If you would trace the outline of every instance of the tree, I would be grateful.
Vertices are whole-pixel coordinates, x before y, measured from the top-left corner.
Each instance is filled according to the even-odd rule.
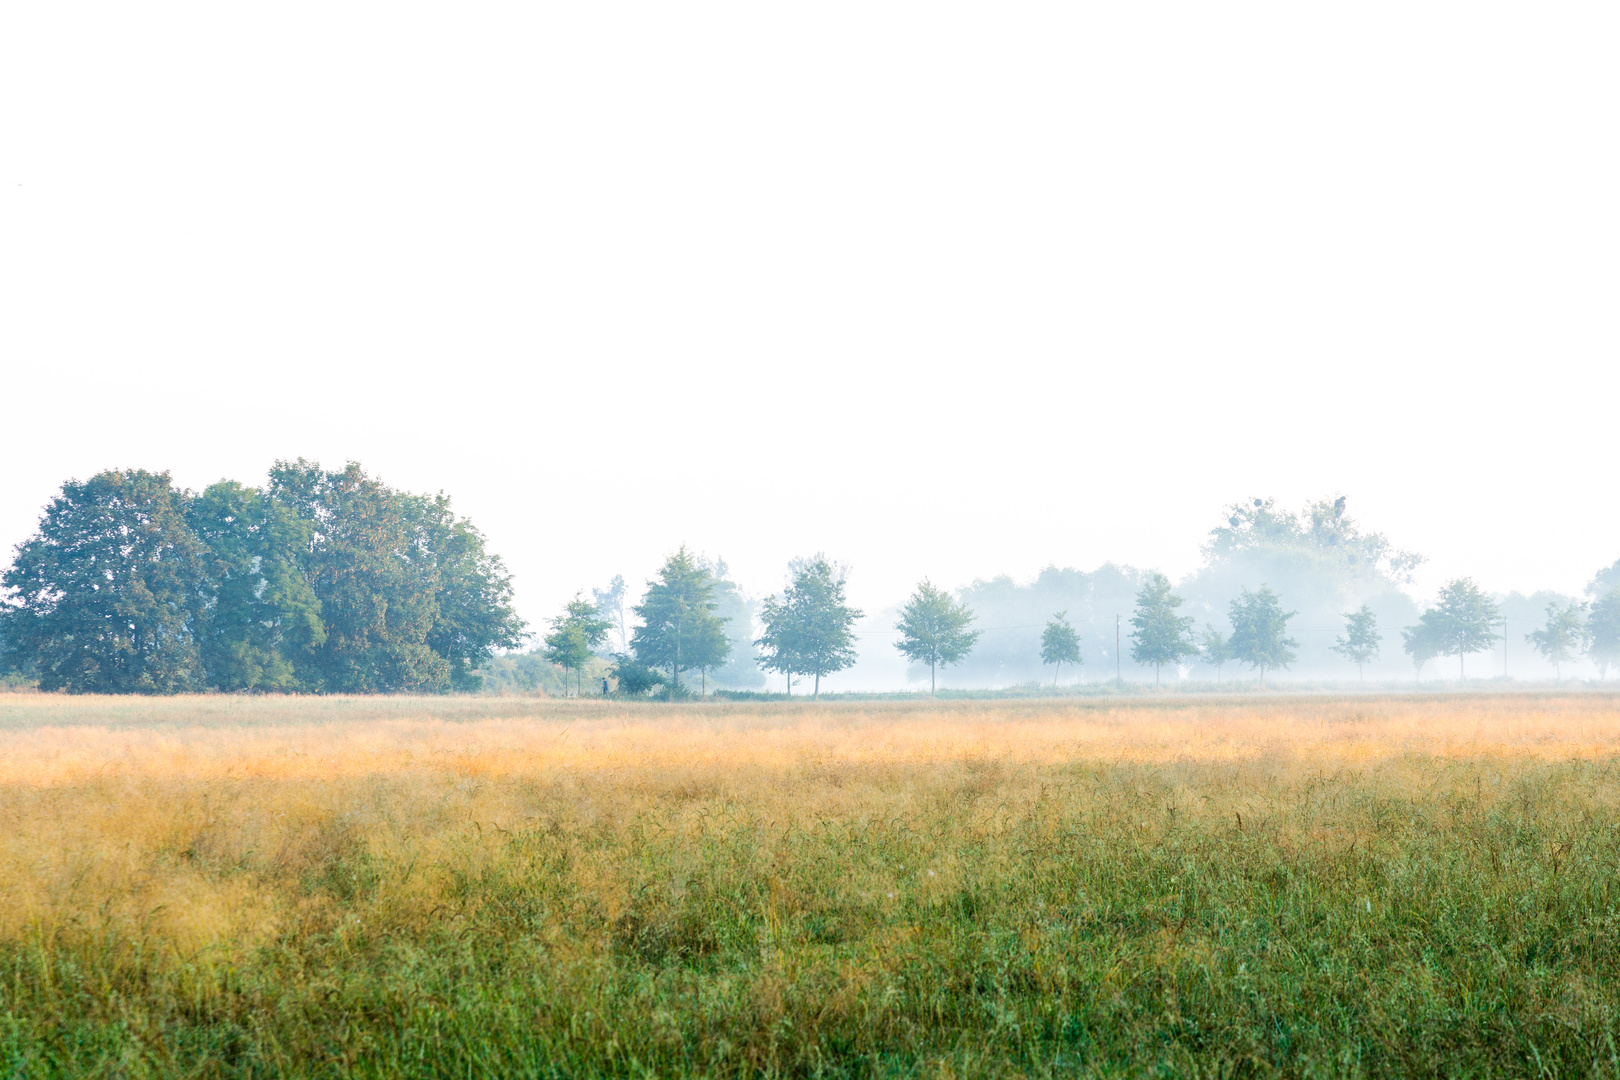
[[[1435,605],[1425,612],[1419,622],[1428,624],[1422,636],[1429,646],[1436,650],[1433,655],[1458,655],[1460,678],[1466,681],[1465,658],[1467,654],[1489,648],[1500,636],[1494,629],[1500,618],[1499,606],[1481,591],[1471,579],[1461,578],[1452,581],[1443,587]]]
[[[647,666],[667,668],[671,674],[668,689],[671,701],[679,691],[679,676],[681,669],[714,667],[723,661],[729,652],[723,621],[714,614],[714,582],[711,572],[683,546],[662,566],[658,579],[649,581],[641,604],[632,609],[642,622],[632,632],[631,647],[638,661]]]
[[[606,589],[591,589],[598,617],[607,620],[611,627],[619,636],[620,654],[628,650],[629,633],[625,615],[625,603],[626,585],[622,575],[615,575]]]
[[[172,487],[169,473],[105,471],[84,482],[68,481],[46,509],[35,535],[17,547],[13,564],[0,579],[3,596],[0,619],[12,664],[36,672],[41,690],[81,693],[172,693],[204,689],[208,682],[194,636],[209,593],[207,551],[184,519],[191,494]]]
[[[788,697],[792,692],[792,677],[800,669],[800,661],[796,653],[798,638],[795,625],[795,616],[787,599],[773,594],[766,597],[760,608],[760,618],[764,632],[754,643],[763,650],[759,664],[765,670],[785,674]]]
[[[895,645],[910,661],[929,664],[931,696],[937,692],[937,668],[957,663],[970,653],[979,636],[979,632],[968,629],[975,617],[968,607],[955,601],[946,593],[935,588],[925,578],[903,608],[900,621],[895,625],[902,637]]]
[[[1620,586],[1619,585],[1592,603],[1587,621],[1587,654],[1599,666],[1600,678],[1606,678],[1607,669],[1612,664],[1620,664]]]
[[[448,689],[460,692],[477,692],[483,680],[475,672],[500,649],[516,649],[528,639],[525,623],[514,611],[512,583],[501,559],[487,551],[485,537],[467,519],[454,517],[448,497],[441,494],[432,497],[401,494],[406,523],[414,538],[413,559],[424,566],[432,581],[434,612],[426,638],[427,646],[448,665]]]
[[[1402,629],[1403,647],[1413,661],[1415,670],[1415,681],[1420,682],[1422,669],[1428,660],[1442,654],[1439,642],[1441,635],[1437,625],[1437,619],[1434,612],[1425,612],[1416,624]]]
[[[618,693],[639,696],[647,695],[664,684],[663,676],[654,669],[644,665],[628,654],[613,654],[614,665],[612,671],[616,680]]]
[[[1057,685],[1061,664],[1067,662],[1079,667],[1083,662],[1080,650],[1078,633],[1067,619],[1067,611],[1059,611],[1046,625],[1041,638],[1041,657],[1043,664],[1054,666],[1054,690]]]
[[[1576,658],[1585,647],[1587,634],[1582,605],[1572,604],[1561,607],[1556,603],[1549,603],[1546,609],[1547,621],[1544,627],[1525,635],[1525,640],[1536,648],[1547,660],[1555,664],[1555,680],[1561,682],[1561,664]]]
[[[697,620],[689,638],[684,644],[689,665],[701,671],[701,695],[707,697],[707,675],[710,670],[724,664],[731,653],[732,646],[725,627],[727,619],[715,615],[712,609],[707,617]]]
[[[1377,659],[1382,635],[1376,630],[1376,618],[1369,605],[1364,604],[1355,612],[1345,613],[1345,633],[1337,637],[1332,649],[1358,665],[1358,679],[1364,683],[1364,665]]]
[[[797,560],[790,567],[791,579],[780,600],[774,595],[767,598],[760,611],[765,633],[755,642],[765,650],[762,666],[789,675],[798,674],[815,678],[813,697],[819,697],[819,678],[853,666],[857,657],[853,625],[863,613],[849,606],[845,598],[845,573],[820,553],[807,560]]]
[[[1240,598],[1231,601],[1228,618],[1233,628],[1229,641],[1234,658],[1259,670],[1261,688],[1267,669],[1286,669],[1298,656],[1293,650],[1299,642],[1286,636],[1286,624],[1296,613],[1282,611],[1279,598],[1268,586],[1263,585],[1257,593],[1243,588]]]
[[[221,481],[209,487],[187,507],[187,522],[208,552],[211,595],[196,624],[196,639],[209,684],[223,691],[267,690],[284,692],[300,690],[298,668],[310,666],[327,636],[321,616],[321,604],[309,582],[304,564],[312,538],[309,524],[256,489],[231,481]]]
[[[297,668],[301,690],[359,693],[474,690],[481,684],[475,670],[500,648],[515,648],[525,640],[524,625],[513,610],[511,581],[500,559],[487,553],[483,536],[464,519],[456,519],[445,496],[414,496],[392,490],[351,461],[342,472],[325,472],[318,464],[302,460],[277,462],[270,472],[267,496],[297,514],[312,530],[304,566],[320,606],[327,641]]]
[[[706,674],[715,674],[717,683],[740,689],[763,687],[766,681],[764,672],[760,669],[758,651],[754,638],[754,619],[756,606],[736,583],[730,579],[728,566],[723,559],[716,559],[710,566],[715,586],[713,597],[715,615],[724,621],[730,649],[727,658]]]
[[[1138,664],[1155,665],[1155,686],[1159,686],[1162,663],[1178,663],[1181,658],[1197,655],[1198,649],[1191,639],[1190,632],[1195,620],[1189,616],[1178,616],[1175,611],[1184,601],[1173,592],[1169,580],[1162,573],[1154,572],[1142,587],[1136,598],[1136,608],[1130,621],[1133,627],[1131,657]]]
[[[596,605],[584,600],[582,592],[567,604],[562,614],[552,619],[553,632],[545,637],[545,658],[574,674],[582,694],[581,670],[605,638],[612,624],[598,615]]]
[[[303,460],[276,463],[263,491],[222,480],[198,496],[171,488],[167,474],[104,472],[86,483],[69,482],[0,585],[0,618],[12,660],[37,671],[44,688],[166,693],[195,689],[370,692],[472,690],[481,684],[477,670],[500,648],[517,647],[527,635],[513,608],[510,577],[471,523],[455,517],[445,496],[416,496],[393,491],[352,463],[340,473]]]
[[[1211,624],[1206,623],[1205,629],[1199,636],[1199,655],[1204,662],[1217,667],[1217,683],[1219,684],[1224,663],[1233,659],[1233,654],[1228,640]]]

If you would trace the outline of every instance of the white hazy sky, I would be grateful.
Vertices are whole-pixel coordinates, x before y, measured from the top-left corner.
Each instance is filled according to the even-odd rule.
[[[1616,420],[1620,381],[1620,12],[1613,3],[903,4],[9,4],[0,9],[0,551],[26,538],[60,481],[110,467],[170,469],[182,485],[260,478],[273,458],[355,459],[399,488],[448,491],[515,571],[522,611],[538,622],[576,590],[621,572],[638,583],[680,542],[725,557],[753,591],[776,588],[788,557],[821,549],[854,567],[853,598],[873,610],[894,603],[925,573],[941,584],[1114,559],[1184,574],[1228,501],[1347,493],[1361,522],[1432,558],[1423,584],[1466,572],[1493,589],[1579,588],[1620,553]]]

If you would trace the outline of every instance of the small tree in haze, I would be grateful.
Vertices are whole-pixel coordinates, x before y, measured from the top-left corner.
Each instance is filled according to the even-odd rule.
[[[1337,637],[1332,649],[1358,665],[1358,679],[1364,683],[1364,665],[1376,660],[1379,654],[1379,647],[1382,637],[1376,628],[1376,618],[1369,605],[1363,604],[1358,611],[1345,614],[1346,622],[1344,634]]]
[[[723,629],[724,620],[714,615],[714,582],[711,572],[683,546],[661,568],[658,579],[649,581],[642,602],[633,610],[643,623],[632,631],[631,647],[637,660],[646,666],[666,668],[671,674],[667,689],[672,700],[679,691],[679,675],[682,669],[707,669],[723,663],[731,648]]]
[[[1239,599],[1232,600],[1229,611],[1229,620],[1233,628],[1229,642],[1235,659],[1248,664],[1260,672],[1260,684],[1263,689],[1265,672],[1270,669],[1286,669],[1298,656],[1293,650],[1299,642],[1286,636],[1286,624],[1296,613],[1282,611],[1279,598],[1264,584],[1257,593],[1244,588]]]
[[[628,650],[629,632],[625,615],[625,605],[626,585],[622,575],[615,575],[606,589],[592,589],[597,616],[607,621],[614,632],[618,633],[620,652]]]
[[[1203,662],[1217,667],[1217,684],[1219,684],[1224,663],[1234,659],[1229,641],[1211,624],[1206,623],[1205,629],[1200,633],[1198,641],[1199,655]]]
[[[575,675],[578,688],[582,692],[581,672],[582,668],[605,638],[610,626],[607,620],[599,616],[597,606],[584,600],[581,592],[567,604],[562,614],[552,619],[552,632],[544,638],[544,654],[547,659]]]
[[[1525,640],[1555,666],[1555,680],[1561,682],[1561,665],[1578,657],[1586,643],[1587,632],[1581,605],[1573,604],[1561,607],[1555,602],[1546,605],[1547,621],[1543,627],[1526,635]]]
[[[853,625],[863,614],[848,605],[845,598],[845,575],[823,555],[819,554],[808,560],[797,560],[790,567],[792,579],[780,598],[772,594],[760,607],[764,633],[756,642],[764,651],[760,666],[789,675],[802,674],[815,678],[813,697],[819,697],[819,678],[849,668],[857,661]]]
[[[918,663],[927,662],[930,667],[931,696],[935,694],[937,668],[957,663],[970,653],[980,632],[968,629],[975,617],[966,605],[956,602],[946,593],[935,588],[925,578],[903,608],[896,627],[902,638],[895,646],[909,659]]]
[[[1460,679],[1466,680],[1465,659],[1467,654],[1487,649],[1501,637],[1494,630],[1500,618],[1499,606],[1470,579],[1460,578],[1449,582],[1441,591],[1436,603],[1420,617],[1420,624],[1428,624],[1420,636],[1427,645],[1436,651],[1431,655],[1458,655]]]
[[[1403,647],[1414,663],[1414,680],[1420,683],[1422,669],[1427,662],[1437,656],[1442,655],[1439,640],[1441,635],[1436,625],[1436,620],[1433,612],[1425,612],[1416,624],[1402,629]]]
[[[1587,621],[1587,654],[1598,666],[1601,678],[1606,678],[1607,669],[1612,664],[1620,664],[1620,586],[1606,594],[1592,604]]]
[[[1079,667],[1083,662],[1080,651],[1078,634],[1066,618],[1066,611],[1056,613],[1043,630],[1041,641],[1041,657],[1044,664],[1054,666],[1054,688],[1056,687],[1061,664],[1066,662]]]
[[[1136,598],[1136,608],[1130,621],[1133,627],[1131,657],[1138,664],[1155,665],[1155,686],[1159,686],[1161,666],[1165,663],[1177,663],[1181,658],[1197,655],[1199,651],[1189,635],[1195,621],[1192,617],[1176,615],[1176,609],[1185,601],[1172,591],[1170,582],[1162,573],[1154,572],[1142,587]]]

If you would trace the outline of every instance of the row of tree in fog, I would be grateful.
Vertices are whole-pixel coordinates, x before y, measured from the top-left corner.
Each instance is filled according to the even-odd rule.
[[[576,596],[542,633],[532,636],[514,611],[511,579],[473,524],[455,516],[446,497],[400,493],[351,464],[335,473],[303,460],[276,463],[262,488],[223,481],[197,493],[174,487],[167,474],[115,470],[64,485],[0,579],[0,658],[6,670],[51,691],[168,693],[194,690],[323,692],[474,691],[487,679],[509,688],[537,670],[560,671],[575,694],[597,689],[629,695],[764,687],[767,672],[806,682],[814,695],[827,677],[876,660],[869,638],[892,637],[893,653],[934,688],[943,669],[965,682],[1003,685],[1087,671],[1119,678],[1126,659],[1155,673],[1206,664],[1219,680],[1227,663],[1246,664],[1263,682],[1272,671],[1384,671],[1403,651],[1420,675],[1428,660],[1455,655],[1463,678],[1468,657],[1510,639],[1509,626],[1561,675],[1564,664],[1590,658],[1603,676],[1620,658],[1620,561],[1595,576],[1584,599],[1546,594],[1492,598],[1466,578],[1453,581],[1422,611],[1404,590],[1422,559],[1355,525],[1342,498],[1312,502],[1296,515],[1260,498],[1233,506],[1208,536],[1203,567],[1177,584],[1160,573],[1108,564],[1092,572],[1050,568],[1026,585],[1001,577],[949,592],[926,580],[873,628],[846,599],[847,569],[822,554],[790,562],[782,589],[756,602],[733,581],[725,564],[679,548],[634,603],[623,579]],[[1397,629],[1403,650],[1383,648]]]
[[[1286,629],[1297,612],[1283,610],[1282,598],[1268,586],[1244,590],[1229,604],[1227,633],[1210,624],[1195,632],[1196,618],[1179,613],[1185,602],[1162,573],[1154,573],[1140,586],[1129,621],[1132,661],[1153,668],[1157,686],[1164,666],[1197,660],[1221,670],[1230,661],[1249,665],[1263,687],[1267,671],[1286,670],[1297,660],[1297,642]],[[640,621],[628,637],[629,652],[613,654],[608,676],[617,680],[619,692],[680,694],[682,670],[701,670],[706,693],[708,671],[728,662],[733,648],[712,598],[717,579],[683,547],[648,585],[645,601],[632,610]],[[818,695],[821,678],[855,665],[854,626],[862,614],[844,601],[844,577],[823,554],[790,566],[790,583],[780,597],[772,595],[761,605],[760,667],[791,676],[811,677]],[[1444,586],[1436,602],[1401,632],[1405,650],[1417,668],[1436,656],[1458,656],[1460,678],[1466,678],[1465,656],[1490,648],[1500,639],[1500,607],[1469,579],[1457,579]],[[979,639],[971,609],[925,580],[901,609],[896,648],[910,660],[929,666],[931,693],[935,690],[937,669],[965,661]],[[1586,609],[1583,605],[1548,605],[1546,623],[1524,637],[1555,666],[1588,653],[1603,672],[1620,658],[1620,586]],[[569,671],[579,672],[622,612],[576,598],[554,622],[544,655]],[[1366,604],[1348,613],[1331,648],[1360,671],[1380,657],[1382,637],[1375,612]],[[1084,665],[1080,636],[1061,610],[1041,630],[1039,658],[1057,674],[1063,664]]]
[[[899,612],[893,631],[900,654],[927,671],[932,690],[940,668],[973,669],[980,681],[1014,682],[1047,668],[1055,684],[1064,665],[1082,671],[1090,647],[1120,675],[1125,650],[1133,664],[1151,668],[1158,683],[1166,666],[1208,665],[1219,680],[1227,663],[1246,664],[1263,684],[1269,672],[1293,669],[1304,651],[1330,655],[1336,665],[1354,665],[1359,675],[1389,660],[1383,628],[1393,626],[1418,676],[1432,658],[1455,656],[1464,679],[1467,655],[1491,648],[1507,634],[1506,608],[1465,578],[1447,583],[1434,604],[1420,611],[1403,590],[1422,558],[1393,548],[1380,534],[1362,532],[1348,515],[1343,497],[1311,503],[1297,516],[1260,499],[1232,507],[1205,547],[1206,566],[1178,590],[1162,573],[1107,566],[1093,573],[1050,569],[1028,587],[1004,579],[974,583],[953,597],[925,580]],[[642,621],[635,631],[621,630],[621,649],[603,653],[604,675],[632,693],[677,692],[680,670],[702,670],[701,688],[723,663],[729,670],[725,686],[758,687],[760,670],[796,676],[819,680],[856,663],[856,612],[843,602],[844,570],[820,555],[790,564],[786,589],[757,605],[763,636],[751,637],[751,609],[707,621],[699,599],[683,600],[689,644],[669,647],[684,632],[649,622],[642,607],[629,610]],[[1619,562],[1593,579],[1590,602],[1553,596],[1523,639],[1562,675],[1562,665],[1584,655],[1603,673],[1620,658],[1620,566]],[[669,597],[679,581],[700,580],[734,590],[724,573],[681,550],[648,587],[648,596]],[[605,624],[626,626],[622,578],[578,609]],[[1303,646],[1290,630],[1301,609],[1310,610],[1314,646]],[[573,654],[545,653],[562,663],[578,664],[591,650],[575,647]],[[1229,594],[1221,611],[1212,600],[1217,589]],[[555,633],[567,635],[566,623],[579,615],[560,617]],[[738,669],[753,675],[753,682],[736,682]],[[1069,615],[1085,611],[1079,627]]]

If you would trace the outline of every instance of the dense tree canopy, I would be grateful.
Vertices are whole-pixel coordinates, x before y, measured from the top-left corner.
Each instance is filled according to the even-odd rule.
[[[208,684],[195,633],[214,590],[209,555],[185,520],[190,494],[173,488],[168,473],[105,471],[84,482],[69,481],[47,508],[36,535],[18,547],[14,562],[1,580],[8,596],[3,612],[9,660],[36,673],[42,689],[95,693],[172,693],[203,689]]]
[[[338,473],[302,460],[277,463],[263,491],[223,480],[198,495],[173,488],[167,474],[111,471],[65,485],[3,579],[5,599],[1,613],[10,664],[35,672],[44,690],[169,693],[204,689],[363,693],[476,689],[475,669],[497,650],[521,644],[524,626],[512,610],[510,578],[472,524],[455,517],[445,496],[421,497],[393,491],[352,463]]]

